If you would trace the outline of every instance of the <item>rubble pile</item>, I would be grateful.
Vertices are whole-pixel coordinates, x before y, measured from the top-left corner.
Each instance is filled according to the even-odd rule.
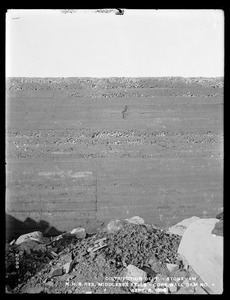
[[[22,283],[27,281],[30,277],[34,275],[56,257],[68,249],[72,249],[77,240],[76,236],[65,234],[60,240],[56,237],[52,238],[43,238],[43,242],[39,242],[31,239],[28,239],[18,245],[13,240],[10,244],[6,244],[5,258],[6,266],[6,283],[10,288],[14,288]]]
[[[163,263],[169,262],[171,263],[175,263],[177,259],[176,256],[178,247],[181,239],[179,236],[166,234],[164,231],[154,226],[138,225],[128,223],[123,226],[124,227],[115,234],[111,234],[108,240],[108,247],[104,251],[107,259],[111,259],[115,260],[118,266],[123,263],[127,264],[133,264],[139,267],[141,267],[149,261],[147,260],[154,256],[155,258],[160,260]]]
[[[212,293],[185,258],[178,250],[184,245],[183,236],[189,238],[187,233],[189,228],[196,223],[202,223],[194,217],[192,222],[188,227],[183,235],[175,234],[152,225],[145,224],[143,219],[139,217],[123,220],[112,220],[106,227],[91,235],[87,234],[83,228],[75,228],[70,232],[66,232],[56,237],[48,238],[44,237],[38,232],[31,233],[22,236],[8,244],[6,248],[6,293],[112,293],[183,294],[203,294]]]

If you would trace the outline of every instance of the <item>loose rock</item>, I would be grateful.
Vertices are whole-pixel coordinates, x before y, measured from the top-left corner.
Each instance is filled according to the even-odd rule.
[[[180,267],[176,264],[171,264],[167,263],[166,265],[167,269],[171,272],[174,272],[178,270],[179,268]]]
[[[42,237],[42,232],[38,231],[36,231],[34,232],[28,233],[20,236],[16,241],[15,244],[18,245],[26,241],[30,240],[34,240],[41,243],[42,241],[43,235]]]
[[[220,220],[223,220],[224,218],[224,212],[220,212],[220,213],[216,215],[216,218]]]
[[[60,276],[63,275],[63,268],[61,267],[62,268],[57,268],[52,270],[50,274],[50,276],[51,278],[56,276]]]
[[[223,238],[223,221],[221,218],[220,221],[215,224],[215,226],[212,231],[212,234],[219,236],[222,236]]]
[[[131,265],[128,265],[124,273],[124,277],[129,281],[133,283],[144,283],[147,278],[147,273],[133,265],[129,264]]]
[[[67,272],[67,274],[71,272],[73,265],[73,261],[69,261],[71,262],[67,262],[67,263],[63,265],[63,269],[66,274]]]
[[[128,222],[134,224],[141,225],[139,224],[144,224],[145,222],[142,218],[138,216],[134,216],[134,217],[128,219],[124,219]]]
[[[14,245],[16,241],[14,238],[9,244],[12,245]]]
[[[72,257],[73,259],[72,254],[73,253],[68,253],[60,257],[60,260],[64,262],[68,262],[72,261]]]
[[[107,227],[107,233],[115,233],[119,231],[123,226],[123,222],[120,220],[113,220],[108,223],[106,229]]]
[[[74,235],[78,238],[81,238],[82,239],[86,237],[86,232],[84,228],[81,227],[73,229],[70,233]]]
[[[31,251],[36,252],[44,252],[46,251],[46,247],[45,244],[41,244],[34,240],[28,239],[27,240],[19,244],[17,247],[18,252],[22,253],[23,254],[24,252],[28,254],[32,253],[31,252]]]

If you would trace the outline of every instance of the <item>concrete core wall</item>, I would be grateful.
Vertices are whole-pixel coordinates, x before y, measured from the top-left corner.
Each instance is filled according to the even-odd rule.
[[[29,220],[33,220],[34,228],[39,228],[41,221],[47,225],[42,227],[48,234],[50,227],[60,231],[69,230],[77,226],[84,226],[90,231],[113,218],[124,218],[140,215],[146,222],[166,226],[172,225],[187,217],[193,216],[214,217],[223,203],[223,85],[221,80],[213,79],[187,80],[179,78],[150,79],[102,79],[78,78],[66,79],[12,78],[7,82],[6,113],[6,214],[24,224]],[[7,221],[8,227],[14,232],[23,231],[16,223]]]

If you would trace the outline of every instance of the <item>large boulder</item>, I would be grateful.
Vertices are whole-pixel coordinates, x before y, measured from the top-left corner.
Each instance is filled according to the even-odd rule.
[[[182,221],[173,226],[168,229],[168,232],[172,234],[176,234],[182,236],[183,236],[184,233],[188,226],[192,223],[200,219],[199,217],[193,216],[193,217],[185,219]]]
[[[36,231],[22,235],[16,240],[15,244],[18,245],[24,242],[30,241],[32,240],[42,243],[43,241],[43,237],[42,232],[38,231]]]
[[[183,235],[178,249],[178,253],[182,255],[186,259],[188,263],[201,278],[206,285],[216,294],[221,294],[223,291],[223,237],[212,234],[212,231],[216,223],[220,221],[214,217],[210,219],[200,219],[190,224],[185,231]]]

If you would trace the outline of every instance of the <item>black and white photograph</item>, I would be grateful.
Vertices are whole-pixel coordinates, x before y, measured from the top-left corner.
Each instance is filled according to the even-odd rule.
[[[221,9],[145,9],[105,8],[94,9],[7,9],[5,15],[5,232],[5,294],[186,294],[224,294],[223,226],[224,216],[223,186],[224,152],[223,118],[225,59],[224,47],[225,23],[225,11]]]

